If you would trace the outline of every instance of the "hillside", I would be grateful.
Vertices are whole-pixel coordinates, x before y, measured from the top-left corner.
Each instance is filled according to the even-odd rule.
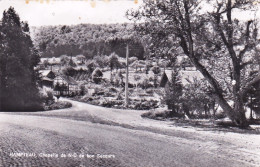
[[[70,55],[74,56],[80,54],[82,54],[88,58],[91,58],[97,55],[108,55],[114,52],[121,57],[125,57],[125,37],[133,36],[133,25],[129,24],[112,24],[108,25],[80,24],[81,25],[65,26],[56,26],[34,27],[31,29],[31,33],[35,46],[39,48],[42,53],[42,57],[58,57],[62,55]],[[136,36],[130,38],[130,57],[134,56],[140,58],[138,59],[143,59],[145,53],[144,48],[140,40]]]

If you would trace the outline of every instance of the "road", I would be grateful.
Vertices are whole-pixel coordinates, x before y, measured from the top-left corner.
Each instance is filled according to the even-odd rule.
[[[211,167],[220,166],[231,167],[260,166],[260,147],[258,135],[238,134],[219,132],[210,132],[196,129],[182,128],[175,127],[163,122],[143,119],[139,116],[141,112],[135,111],[105,109],[103,108],[72,101],[73,105],[71,109],[58,110],[54,111],[29,113],[0,113],[0,166],[84,166],[88,167],[95,166],[109,167],[118,166],[123,167],[127,166],[132,167],[136,166],[147,167],[177,167],[188,166]]]

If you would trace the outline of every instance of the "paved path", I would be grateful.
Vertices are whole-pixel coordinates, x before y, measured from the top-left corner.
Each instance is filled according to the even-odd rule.
[[[0,113],[0,166],[105,166],[141,166],[146,167],[163,166],[161,167],[170,166],[175,167],[184,166],[229,166],[231,167],[260,166],[260,147],[258,135],[251,135],[217,132],[201,131],[197,129],[183,128],[179,128],[172,125],[168,122],[163,122],[145,119],[140,118],[141,111],[133,111],[109,109],[72,101],[73,107],[68,109],[44,112],[28,113]],[[68,157],[61,157],[62,153]],[[22,153],[32,153],[27,155]]]

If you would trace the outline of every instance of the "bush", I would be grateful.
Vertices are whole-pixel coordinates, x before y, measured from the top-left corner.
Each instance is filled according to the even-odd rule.
[[[121,63],[119,61],[119,56],[113,52],[113,53],[110,54],[109,59],[109,64],[111,71],[114,69],[119,69],[121,67]]]
[[[52,103],[50,104],[54,103],[54,99],[53,92],[51,91],[47,91],[47,95],[46,100],[47,103]]]
[[[80,85],[80,95],[82,95],[82,96],[86,94],[87,93],[87,89],[86,89],[85,85]]]
[[[145,89],[153,87],[153,86],[150,82],[149,84],[149,79],[145,78],[142,83],[140,83],[139,82],[138,87],[142,87],[140,88]]]
[[[131,64],[139,59],[136,57],[130,57],[128,60],[129,64]]]
[[[86,64],[88,71],[90,74],[93,73],[93,72],[98,65],[97,65],[95,61],[91,60],[86,63]]]
[[[46,90],[42,89],[40,91],[40,97],[46,105],[48,105],[54,103],[54,99],[53,92],[50,88],[50,90]]]
[[[110,89],[109,87],[109,92],[113,92],[116,93],[117,91],[117,89],[112,87]]]
[[[45,110],[50,110],[63,109],[72,107],[72,104],[70,102],[64,101],[59,101],[57,102],[56,102],[48,106],[45,106]]]
[[[152,90],[154,89],[146,89],[145,92],[150,95],[152,95],[154,91]]]
[[[184,118],[184,114],[176,113],[175,112],[173,116],[173,112],[169,111],[161,111],[157,112],[153,111],[149,111],[149,112],[144,113],[140,116],[143,117],[152,119],[156,119],[157,120],[161,118],[163,119],[176,117],[177,118]]]
[[[105,100],[101,102],[100,105],[104,107],[109,107],[109,108],[118,106],[122,106],[124,103],[124,101],[122,100]]]
[[[101,96],[105,95],[105,92],[104,91],[100,91],[96,93],[93,95]]]
[[[154,74],[158,74],[162,71],[161,70],[159,66],[153,66],[151,70],[152,70]]]
[[[104,93],[104,97],[114,97],[114,94],[111,92],[107,91]]]
[[[208,116],[209,116],[210,113],[209,110],[214,108],[214,100],[210,99],[206,94],[203,87],[206,87],[203,82],[195,80],[192,84],[189,84],[184,87],[183,95],[182,99],[183,103],[182,107],[185,113],[189,116],[193,115],[194,113],[200,117],[202,118],[203,117],[202,115],[203,113]]]
[[[140,100],[142,101],[134,102],[135,103],[131,105],[131,108],[137,110],[146,110],[153,109],[158,107],[158,101],[154,100],[144,101],[146,100]]]
[[[67,67],[63,69],[62,72],[64,75],[73,77],[77,72],[77,70],[72,67]]]

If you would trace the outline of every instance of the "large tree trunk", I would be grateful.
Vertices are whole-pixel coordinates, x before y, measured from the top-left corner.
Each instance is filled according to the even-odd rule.
[[[245,113],[244,106],[243,102],[242,97],[238,96],[239,97],[235,99],[234,104],[234,112],[236,117],[235,117],[233,121],[238,125],[242,127],[245,127],[249,125],[246,118]]]
[[[242,98],[238,98],[234,100],[234,107],[232,108],[227,102],[224,98],[218,95],[214,96],[217,102],[221,107],[227,115],[231,120],[233,122],[238,126],[241,127],[247,127],[249,125],[246,119],[245,112],[243,107],[243,103],[241,99]]]

